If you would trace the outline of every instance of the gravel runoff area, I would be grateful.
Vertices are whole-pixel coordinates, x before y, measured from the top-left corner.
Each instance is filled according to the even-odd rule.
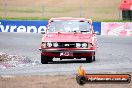
[[[37,60],[32,60],[32,59],[25,56],[11,55],[9,55],[5,53],[0,52],[0,69],[4,69],[14,67],[23,67],[28,66],[35,65],[39,64],[39,61]]]
[[[132,87],[132,83],[126,84],[104,84],[106,83],[100,84],[95,84],[97,83],[90,84],[86,84],[82,86],[82,85],[77,84],[75,75],[46,75],[42,76],[44,75],[24,76],[18,76],[4,75],[0,75],[0,88],[81,88],[79,87],[85,88],[89,88],[93,87],[98,88],[107,88],[105,87],[109,88],[113,87],[114,88],[130,88]],[[17,67],[29,66],[38,64],[38,61],[37,63],[32,61],[31,59],[24,56],[10,55],[8,55],[4,53],[0,52],[0,67],[6,69],[4,68]],[[131,75],[132,73],[127,73]]]
[[[84,84],[83,86],[78,84],[77,83],[75,77],[76,76],[71,75],[67,75],[55,76],[51,75],[53,76],[50,75],[46,76],[38,75],[40,76],[15,76],[17,77],[9,76],[1,76],[0,79],[0,88],[132,88],[132,82],[128,84],[104,84],[106,83],[100,84]],[[132,76],[132,73],[131,74]]]

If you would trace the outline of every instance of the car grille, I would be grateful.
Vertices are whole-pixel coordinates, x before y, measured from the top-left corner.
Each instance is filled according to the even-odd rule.
[[[76,43],[74,42],[58,42],[58,46],[59,44],[58,48],[76,48]]]

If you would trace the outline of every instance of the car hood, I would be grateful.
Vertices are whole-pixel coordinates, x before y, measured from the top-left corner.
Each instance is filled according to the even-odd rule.
[[[90,37],[91,37],[90,33],[84,33],[86,34],[82,33],[73,33],[75,32],[71,33],[62,33],[59,32],[55,33],[50,33],[43,35],[42,41],[45,42],[90,42]]]

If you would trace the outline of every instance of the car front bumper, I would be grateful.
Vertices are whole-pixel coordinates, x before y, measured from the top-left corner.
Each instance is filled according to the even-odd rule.
[[[73,56],[65,56],[68,57],[87,57],[95,55],[95,50],[81,49],[41,49],[42,52],[40,53],[43,55],[53,57],[64,57],[59,55],[61,54],[59,53],[65,52],[69,52],[73,54]]]
[[[43,49],[40,51],[45,52],[67,52],[80,53],[92,53],[96,51],[94,50],[70,50],[58,49]]]

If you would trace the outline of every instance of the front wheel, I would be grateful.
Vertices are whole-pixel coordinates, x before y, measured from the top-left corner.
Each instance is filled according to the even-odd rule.
[[[53,58],[47,56],[41,55],[41,63],[44,64],[48,64],[48,62],[53,62]]]
[[[95,61],[95,54],[94,56],[88,57],[86,58],[86,62],[89,63],[90,63],[94,61]]]
[[[91,63],[93,60],[92,59],[92,55],[91,57],[87,57],[86,60],[87,63]]]
[[[41,55],[41,63],[44,64],[48,64],[48,57],[47,56]]]

